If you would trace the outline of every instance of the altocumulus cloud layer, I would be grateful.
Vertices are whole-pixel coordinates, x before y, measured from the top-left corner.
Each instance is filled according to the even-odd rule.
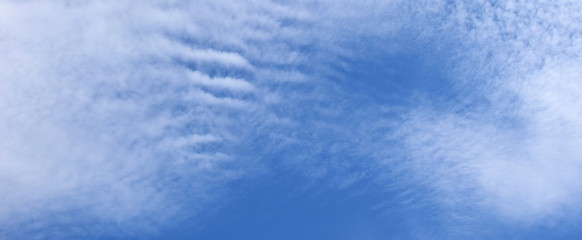
[[[581,64],[580,51],[582,47],[580,17],[581,5],[574,1],[550,3],[532,1],[480,2],[465,2],[459,1],[443,6],[442,29],[454,35],[463,52],[457,55],[454,62],[457,66],[449,73],[458,95],[454,100],[420,100],[420,106],[406,114],[399,130],[413,168],[436,190],[433,197],[442,204],[453,209],[450,217],[467,219],[467,209],[490,213],[505,221],[533,224],[547,223],[577,215],[581,198],[582,154],[579,147],[581,142],[580,110]],[[474,89],[471,95],[457,89]]]
[[[208,198],[214,185],[237,176],[236,166],[225,168],[236,158],[228,153],[230,147],[251,123],[245,123],[247,114],[260,112],[270,97],[268,91],[256,85],[250,77],[259,69],[240,53],[263,54],[265,58],[275,57],[267,45],[264,53],[255,53],[258,46],[246,46],[247,41],[269,41],[272,37],[258,27],[271,28],[274,21],[269,15],[273,9],[268,8],[264,14],[254,14],[258,9],[242,10],[241,16],[222,17],[231,13],[220,4],[202,3],[194,5],[181,2],[135,2],[91,1],[83,2],[49,1],[15,2],[2,2],[2,115],[0,123],[2,135],[2,204],[0,218],[7,234],[20,232],[25,228],[45,227],[49,224],[76,224],[78,220],[64,219],[54,221],[52,215],[70,214],[75,218],[101,224],[138,225],[159,224],[179,215],[180,204],[199,204]],[[276,16],[294,15],[281,6]],[[232,124],[243,125],[234,132]],[[260,8],[261,3],[249,4]]]
[[[578,216],[582,175],[581,76],[580,4],[575,1],[554,3],[515,1],[500,3],[485,1],[436,1],[411,3],[374,1],[177,1],[0,1],[0,135],[0,234],[14,238],[46,238],[78,236],[135,236],[194,215],[220,198],[225,184],[256,173],[264,161],[262,154],[294,149],[292,154],[279,157],[314,178],[360,164],[355,173],[331,177],[339,189],[363,179],[373,179],[390,190],[424,185],[428,191],[407,204],[437,205],[439,218],[455,227],[488,218],[501,222],[537,224]],[[376,82],[349,76],[355,60],[416,52],[438,65],[441,80],[426,78],[426,86],[446,85],[444,92],[422,87],[409,92],[391,93],[392,87],[381,90],[404,101],[352,101],[370,93],[364,90],[354,93],[349,81],[379,89]],[[323,150],[327,155],[325,159],[317,156]]]
[[[71,215],[75,219],[94,219],[87,221],[102,224],[156,224],[162,219],[175,216],[183,199],[174,198],[172,193],[188,189],[188,199],[204,199],[213,184],[233,177],[236,173],[219,169],[231,159],[220,147],[233,139],[226,129],[230,123],[224,115],[253,111],[257,90],[252,83],[240,77],[210,76],[189,66],[197,64],[224,68],[234,72],[250,71],[253,67],[239,53],[214,49],[210,47],[196,48],[186,44],[179,38],[199,30],[174,3],[166,5],[159,3],[150,4],[102,2],[39,1],[35,2],[2,2],[2,121],[2,181],[3,201],[0,217],[7,234],[49,225],[85,223],[70,219],[54,220],[57,215]],[[225,97],[217,97],[212,91],[220,92]]]
[[[333,29],[308,25],[321,17],[306,9],[319,7],[328,3],[300,3],[296,6],[268,1],[253,1],[242,3],[235,1],[153,1],[149,2],[129,1],[3,1],[0,6],[1,84],[0,146],[2,203],[0,209],[1,232],[6,236],[32,238],[85,235],[121,232],[130,234],[192,215],[219,192],[221,184],[249,173],[244,154],[236,154],[236,149],[245,136],[260,128],[291,122],[269,112],[269,108],[282,104],[284,90],[273,86],[305,82],[319,63],[307,64],[307,59],[314,61],[323,57],[317,52],[308,56],[296,52],[302,47],[320,46],[321,52],[343,52],[334,42]],[[353,9],[328,8],[331,16],[353,13]],[[189,210],[185,213],[181,211],[185,205]]]

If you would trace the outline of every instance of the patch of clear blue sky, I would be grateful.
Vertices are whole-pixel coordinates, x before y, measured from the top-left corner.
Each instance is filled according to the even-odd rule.
[[[248,179],[231,185],[226,206],[218,211],[210,214],[205,219],[189,222],[183,222],[167,230],[160,239],[283,239],[377,239],[394,238],[407,239],[414,238],[416,233],[410,230],[423,225],[423,232],[438,224],[425,216],[431,209],[398,209],[398,193],[383,191],[374,191],[371,183],[363,181],[346,189],[338,189],[331,186],[330,179],[310,180],[297,171],[290,171],[285,168],[280,167],[256,178]],[[381,205],[388,203],[388,206]]]

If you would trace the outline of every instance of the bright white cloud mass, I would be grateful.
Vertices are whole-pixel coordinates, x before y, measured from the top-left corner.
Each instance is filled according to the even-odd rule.
[[[369,191],[390,192],[398,200],[374,199],[379,202],[399,201],[400,207],[430,206],[432,210],[417,218],[432,218],[447,229],[432,237],[420,222],[410,229],[412,238],[425,239],[455,238],[467,233],[478,234],[481,222],[503,225],[504,229],[550,227],[579,220],[582,185],[582,4],[576,1],[349,1],[278,1],[262,0],[240,1],[130,1],[0,0],[0,239],[154,239],[160,230],[189,219],[204,222],[199,213],[210,211],[229,201],[228,188],[242,179],[255,178],[269,183],[268,171],[299,171],[302,177],[335,190],[359,188],[358,193]],[[391,236],[356,235],[345,239],[387,239]],[[486,236],[464,235],[477,240]]]

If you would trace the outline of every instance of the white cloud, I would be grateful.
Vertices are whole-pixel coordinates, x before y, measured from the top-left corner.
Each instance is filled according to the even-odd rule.
[[[207,87],[221,89],[225,89],[240,92],[251,92],[255,91],[255,87],[250,83],[242,79],[233,78],[227,77],[218,77],[212,78],[205,74],[198,71],[193,71],[188,73],[192,81],[196,84]]]
[[[451,215],[460,214],[468,208],[486,210],[501,219],[536,224],[577,216],[580,210],[578,203],[582,198],[581,185],[579,179],[582,174],[582,152],[578,146],[582,143],[580,82],[582,77],[580,53],[582,49],[580,38],[582,31],[579,14],[582,6],[573,0],[556,3],[511,1],[500,3],[455,1],[446,7],[450,9],[444,19],[449,24],[441,29],[465,49],[451,78],[459,88],[474,88],[486,101],[472,105],[462,105],[472,101],[451,102],[447,105],[425,102],[418,108],[410,111],[399,130],[411,160],[410,166],[431,186],[438,190],[434,200],[451,208]]]
[[[243,24],[225,20],[210,24],[212,28],[225,34],[196,43],[201,37],[193,35],[200,26],[209,27],[195,15],[210,14],[209,20],[225,19],[221,10],[210,10],[212,3],[204,2],[192,5],[186,2],[88,1],[73,3],[65,1],[1,1],[0,6],[0,53],[0,134],[0,190],[3,194],[0,200],[0,234],[14,237],[27,228],[42,228],[62,224],[73,225],[83,219],[95,219],[95,225],[107,226],[112,223],[122,230],[131,225],[162,224],[168,219],[195,214],[216,185],[237,175],[236,171],[223,169],[221,165],[236,158],[229,154],[229,145],[234,139],[233,124],[238,124],[241,134],[246,126],[244,114],[254,111],[245,107],[261,104],[260,99],[243,98],[237,93],[255,91],[252,78],[230,77],[229,70],[254,71],[242,52],[221,49],[240,49],[247,40],[243,37],[225,36],[250,29]],[[55,214],[78,216],[76,221],[62,219],[44,220]],[[214,64],[199,70],[188,70],[190,62],[197,64]],[[210,77],[202,72],[210,70],[223,73],[224,77]],[[217,37],[241,41],[227,46]],[[179,211],[182,205],[189,205],[187,214]],[[226,32],[229,27],[242,29],[235,32]],[[261,46],[268,55],[269,46]],[[196,86],[209,87],[204,91]],[[240,109],[233,112],[232,106]]]
[[[48,227],[52,221],[40,220],[60,213],[79,214],[82,218],[123,229],[148,224],[155,225],[199,211],[223,183],[248,172],[234,167],[242,157],[232,150],[256,130],[281,141],[273,147],[304,141],[309,151],[291,156],[308,175],[321,175],[338,170],[337,188],[346,187],[373,174],[364,171],[344,176],[344,169],[377,166],[336,160],[338,154],[367,154],[365,158],[393,158],[397,153],[385,149],[386,142],[371,140],[381,134],[362,126],[375,120],[357,118],[361,112],[365,117],[381,117],[386,111],[362,105],[345,121],[341,97],[326,99],[337,92],[334,83],[316,83],[304,89],[306,83],[340,75],[332,67],[351,68],[343,61],[368,50],[388,51],[407,39],[458,44],[449,60],[458,67],[448,72],[458,88],[478,88],[473,93],[481,94],[491,105],[453,106],[426,102],[402,115],[401,124],[381,118],[379,130],[390,132],[390,145],[397,137],[409,162],[380,161],[391,169],[405,164],[418,174],[415,179],[435,188],[435,201],[451,208],[451,215],[459,214],[458,209],[475,208],[489,210],[501,218],[535,223],[576,210],[582,197],[577,179],[582,173],[581,131],[580,62],[581,43],[580,6],[575,2],[551,3],[511,1],[494,5],[488,2],[455,2],[311,1],[281,2],[264,0],[238,1],[75,1],[0,1],[0,193],[0,234],[12,236],[23,229]],[[296,101],[291,106],[318,101],[312,109],[301,112],[287,107],[288,101]],[[307,127],[300,125],[302,114],[309,115],[311,111],[319,111]],[[322,152],[329,153],[329,159],[307,159]],[[52,224],[73,224],[74,220],[60,219]],[[290,127],[271,131],[272,123]],[[340,143],[325,142],[331,137],[343,139]],[[410,32],[414,37],[396,35]],[[312,133],[309,128],[324,131]]]
[[[374,9],[375,17],[390,6],[377,7],[372,0],[366,4],[302,1],[290,5],[264,0],[245,1],[83,1],[79,2],[39,0],[35,1],[0,1],[0,154],[0,234],[14,238],[51,238],[50,233],[41,230],[38,236],[25,235],[56,225],[72,225],[94,220],[90,225],[113,226],[125,231],[132,226],[153,225],[164,224],[167,220],[194,215],[222,184],[244,172],[232,167],[240,156],[231,154],[235,145],[254,125],[293,121],[266,111],[270,105],[281,104],[288,99],[285,88],[271,88],[273,84],[306,82],[312,73],[335,58],[337,54],[350,52],[341,46],[351,34],[368,25],[359,14]],[[314,48],[313,53],[300,53],[302,47]],[[51,218],[56,215],[72,217]],[[310,69],[306,73],[299,66]],[[250,119],[258,116],[266,119]]]

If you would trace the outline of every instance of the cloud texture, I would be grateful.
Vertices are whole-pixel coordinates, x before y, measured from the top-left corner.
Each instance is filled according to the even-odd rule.
[[[134,234],[148,226],[162,225],[174,220],[193,215],[221,190],[221,185],[250,172],[244,169],[255,160],[238,147],[258,129],[291,122],[273,110],[284,104],[286,90],[308,80],[330,54],[346,54],[339,45],[346,29],[358,29],[347,24],[333,28],[330,24],[360,16],[359,8],[349,8],[350,2],[337,9],[332,3],[298,2],[294,5],[258,0],[243,3],[235,1],[79,1],[0,1],[0,134],[0,190],[2,194],[0,209],[1,234],[15,238],[48,238],[62,236],[97,236],[101,234]],[[318,51],[308,55],[298,51],[307,47],[318,47]],[[317,21],[326,22],[318,25],[309,24]],[[330,10],[319,13],[315,9]]]
[[[71,226],[78,221],[54,216],[71,216],[77,219],[95,219],[96,223],[129,225],[160,224],[172,218],[194,214],[192,207],[189,213],[178,213],[182,204],[201,204],[210,197],[217,184],[236,177],[239,173],[229,148],[254,125],[247,117],[252,113],[259,114],[269,94],[253,75],[261,70],[246,58],[273,58],[277,51],[275,47],[263,46],[262,52],[257,52],[260,46],[248,43],[270,41],[273,36],[266,33],[258,40],[258,27],[270,28],[279,21],[270,17],[271,12],[255,15],[252,8],[225,18],[231,9],[220,9],[225,4],[205,2],[194,4],[177,1],[140,2],[90,1],[77,2],[59,1],[2,1],[1,6],[1,36],[0,131],[2,135],[0,146],[2,203],[0,209],[0,220],[4,234],[16,234],[26,228],[44,227],[48,224]],[[280,7],[277,17],[284,17],[287,9]],[[256,2],[249,5],[257,7],[263,4]]]
[[[582,142],[579,121],[581,115],[579,90],[581,77],[579,53],[581,49],[579,16],[580,4],[566,1],[557,3],[510,1],[501,3],[489,2],[468,2],[458,1],[446,6],[445,26],[464,51],[455,57],[457,66],[450,76],[456,89],[475,89],[469,96],[459,90],[454,101],[421,101],[420,107],[408,113],[400,129],[412,163],[429,185],[438,189],[435,198],[458,214],[468,208],[489,212],[504,220],[523,222],[533,224],[548,223],[564,217],[572,217],[572,213],[580,210],[577,203],[582,199],[579,180],[582,173],[582,153],[577,146]]]
[[[333,186],[341,189],[366,180],[391,190],[423,185],[429,189],[420,200],[402,204],[438,205],[438,213],[456,224],[479,221],[480,214],[500,222],[541,224],[568,217],[578,217],[582,174],[582,119],[581,5],[574,0],[551,3],[532,1],[415,1],[244,1],[69,1],[61,0],[15,1],[0,1],[0,193],[0,235],[23,239],[138,235],[145,229],[154,229],[195,215],[217,200],[228,183],[268,168],[266,161],[280,161],[314,179],[330,177]],[[424,63],[416,69],[404,71],[405,81],[383,68],[392,69],[412,54]],[[420,83],[405,80],[423,70]],[[374,65],[362,69],[356,62],[363,59]],[[403,194],[422,190],[406,189]]]

